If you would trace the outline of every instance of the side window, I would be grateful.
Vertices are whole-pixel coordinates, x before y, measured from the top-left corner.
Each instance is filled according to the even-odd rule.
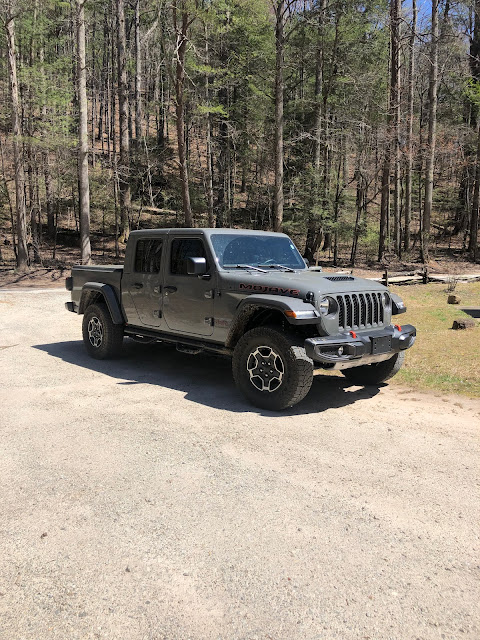
[[[192,257],[207,257],[203,243],[199,238],[179,238],[173,240],[171,250],[171,259],[170,270],[172,274],[181,275],[187,275],[187,258]]]
[[[142,273],[160,273],[163,240],[159,238],[153,238],[151,239],[142,239],[138,241],[137,240],[135,258],[135,272]]]

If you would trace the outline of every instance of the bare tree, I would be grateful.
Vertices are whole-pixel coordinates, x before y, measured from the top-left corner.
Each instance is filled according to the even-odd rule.
[[[206,152],[207,174],[206,186],[208,210],[208,221],[209,227],[213,228],[215,225],[214,200],[213,181],[213,166],[214,162],[213,158],[212,139],[212,115],[209,109],[207,114],[206,123]],[[205,74],[205,95],[207,107],[210,108],[210,84],[208,70]],[[208,30],[206,22],[204,25],[205,41],[205,58],[207,67],[210,61],[209,53]]]
[[[405,182],[405,210],[404,233],[404,248],[407,252],[410,248],[410,231],[412,207],[412,178],[413,156],[413,131],[414,109],[414,85],[415,63],[415,54],[414,50],[415,44],[417,16],[417,7],[416,0],[412,0],[412,17],[411,28],[409,38],[409,57],[407,81],[407,105],[407,122]]]
[[[400,0],[390,0],[390,84],[387,123],[387,138],[382,172],[381,199],[378,260],[382,260],[390,241],[390,190],[392,146],[393,150],[395,184],[394,197],[395,246],[397,250],[397,230],[399,243],[399,167],[399,139],[398,141],[400,95],[399,78],[400,17],[400,11],[401,5]]]
[[[273,7],[275,14],[275,34],[276,54],[275,77],[275,179],[274,208],[273,231],[282,231],[284,204],[284,143],[283,139],[284,127],[284,63],[285,29],[286,0],[275,0]]]
[[[472,210],[470,219],[469,240],[469,244],[468,249],[472,259],[477,262],[478,254],[478,239],[479,217],[480,191],[480,127],[477,123],[477,148],[475,172],[474,192],[473,193]]]
[[[429,92],[428,123],[428,133],[426,159],[425,182],[425,200],[424,204],[421,246],[421,259],[426,263],[429,259],[429,251],[431,224],[431,216],[433,200],[434,167],[435,159],[436,132],[437,116],[438,67],[438,65],[439,4],[439,0],[432,0],[431,36],[430,53]]]
[[[130,166],[130,145],[128,124],[129,116],[128,91],[126,56],[126,36],[125,23],[124,0],[117,0],[117,9],[118,31],[117,36],[118,58],[118,80],[120,139],[119,191],[120,199],[120,211],[121,225],[119,241],[124,243],[128,238],[130,230],[130,224],[129,219],[131,208],[131,193],[129,180]]]
[[[401,248],[400,192],[401,190],[400,181],[400,67],[400,47],[401,35],[400,31],[401,19],[401,0],[392,0],[391,5],[391,106],[393,118],[393,155],[394,191],[393,195],[394,247],[396,255],[400,255]]]
[[[185,136],[185,97],[184,93],[185,77],[185,60],[187,44],[187,37],[188,29],[193,21],[189,14],[186,0],[174,0],[172,7],[173,22],[176,36],[175,58],[176,56],[175,75],[175,99],[176,121],[177,139],[179,162],[179,168],[182,192],[182,196],[185,221],[185,227],[193,227],[193,219],[190,199],[188,169],[187,160]]]
[[[142,85],[142,65],[141,44],[140,21],[140,0],[135,0],[135,57],[136,61],[135,78],[135,136],[137,149],[140,149],[141,145],[142,130],[143,108],[141,89]]]
[[[23,148],[21,140],[22,133],[21,118],[21,108],[19,96],[16,59],[15,22],[12,0],[4,0],[5,12],[4,16],[7,41],[7,46],[9,73],[13,142],[12,140],[13,149],[15,178],[16,198],[17,247],[17,268],[21,271],[28,270],[29,260],[27,242],[27,232],[24,165]]]
[[[473,101],[472,108],[474,115],[472,124],[476,126],[477,140],[477,147],[475,165],[475,175],[471,214],[470,213],[469,239],[468,250],[473,260],[476,261],[478,256],[478,238],[479,216],[480,192],[480,120],[478,116],[479,107],[478,98]],[[473,35],[470,48],[470,65],[473,85],[477,90],[480,85],[480,0],[475,0],[474,5],[474,22]]]
[[[315,254],[323,237],[323,227],[321,222],[318,229],[317,228],[314,209],[318,207],[320,196],[322,141],[323,89],[324,39],[324,30],[325,16],[327,5],[327,0],[320,0],[320,4],[317,21],[317,42],[315,66],[314,104],[314,165],[313,190],[313,205],[309,217],[304,255],[307,260],[313,262]]]
[[[79,204],[81,259],[81,264],[89,264],[91,260],[90,227],[90,204],[88,158],[88,107],[86,85],[86,62],[85,39],[85,13],[84,8],[85,0],[76,0],[77,22],[77,83],[79,110],[79,131],[78,164]]]

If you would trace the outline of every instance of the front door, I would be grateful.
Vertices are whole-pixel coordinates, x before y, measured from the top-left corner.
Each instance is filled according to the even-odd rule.
[[[212,271],[211,260],[207,254],[204,242],[201,238],[187,237],[178,237],[171,240],[169,264],[166,265],[163,292],[163,312],[167,327],[173,331],[187,334],[208,336],[213,334],[214,278]],[[187,270],[187,261],[189,257],[203,257],[207,259],[207,272],[204,276],[188,275]]]
[[[163,239],[158,237],[152,238],[143,238],[136,241],[134,264],[132,273],[124,275],[124,283],[132,299],[140,320],[140,324],[151,327],[159,327],[161,323],[162,312],[161,275]]]

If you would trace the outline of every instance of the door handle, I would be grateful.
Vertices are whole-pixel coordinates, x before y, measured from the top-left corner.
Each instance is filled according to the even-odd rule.
[[[177,291],[177,287],[173,286],[166,286],[165,285],[164,290],[167,294],[169,293],[173,293]]]
[[[143,288],[143,284],[138,282],[133,284],[133,287],[138,290],[142,288]]]

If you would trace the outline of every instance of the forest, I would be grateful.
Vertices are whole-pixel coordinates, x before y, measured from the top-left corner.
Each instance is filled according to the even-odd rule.
[[[0,0],[0,264],[23,271],[61,261],[61,247],[71,247],[75,263],[105,262],[122,256],[130,230],[151,227],[238,227],[283,231],[291,235],[309,263],[328,258],[333,265],[427,263],[439,254],[477,262],[480,185],[480,1],[345,0]]]

